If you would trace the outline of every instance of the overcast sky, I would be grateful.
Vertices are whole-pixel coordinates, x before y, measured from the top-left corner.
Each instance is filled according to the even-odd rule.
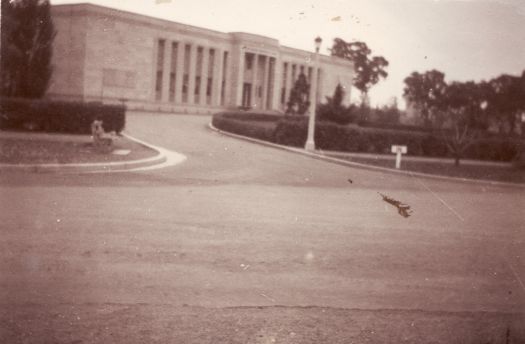
[[[388,78],[373,87],[370,93],[373,105],[387,103],[393,97],[397,97],[400,105],[404,78],[414,71],[422,72],[432,69],[438,69],[445,73],[447,80],[476,80],[489,79],[504,73],[518,75],[525,69],[525,0],[219,0],[93,0],[88,2],[225,32],[242,31],[264,35],[278,39],[281,44],[306,50],[313,50],[313,40],[318,35],[323,38],[322,53],[328,54],[334,37],[339,37],[347,41],[357,40],[366,42],[374,55],[382,55],[390,62]],[[87,2],[68,0],[51,0],[52,4]],[[354,90],[351,98],[358,99],[358,93]]]

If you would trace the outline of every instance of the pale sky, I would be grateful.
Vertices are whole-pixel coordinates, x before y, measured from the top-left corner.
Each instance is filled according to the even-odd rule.
[[[518,75],[525,69],[525,0],[219,0],[172,0],[157,4],[155,0],[93,0],[89,1],[51,0],[52,4],[88,2],[224,32],[242,31],[276,38],[283,45],[306,50],[313,50],[313,40],[318,35],[323,38],[322,53],[328,54],[334,38],[339,37],[347,41],[365,41],[372,50],[372,55],[382,55],[390,62],[388,78],[379,82],[370,91],[372,106],[388,103],[392,97],[397,97],[399,105],[404,106],[401,98],[404,85],[403,79],[414,71],[422,72],[432,69],[437,69],[445,73],[447,81],[486,80],[504,73]],[[358,100],[358,92],[353,90],[352,99]]]

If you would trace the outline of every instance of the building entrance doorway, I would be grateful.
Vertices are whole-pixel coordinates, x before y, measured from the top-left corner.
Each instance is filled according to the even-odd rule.
[[[251,83],[245,83],[243,84],[242,97],[242,107],[249,108],[247,107],[251,107],[251,93],[252,87]]]

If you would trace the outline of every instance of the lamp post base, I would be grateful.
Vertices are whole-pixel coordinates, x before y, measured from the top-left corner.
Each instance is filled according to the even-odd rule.
[[[315,142],[312,140],[307,140],[305,144],[305,150],[310,151],[315,151]]]

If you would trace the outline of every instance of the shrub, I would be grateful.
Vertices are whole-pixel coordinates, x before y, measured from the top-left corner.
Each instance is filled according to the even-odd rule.
[[[315,139],[317,148],[324,150],[371,153],[376,154],[390,154],[391,145],[407,145],[409,155],[437,157],[450,157],[450,154],[440,132],[433,132],[371,128],[361,127],[354,124],[343,126],[329,121],[320,121],[316,122]],[[288,146],[303,147],[307,138],[308,116],[276,116],[257,114],[220,114],[214,116],[213,123],[218,128],[238,134],[253,137]],[[465,151],[464,158],[471,159],[507,161],[511,161],[517,156],[522,141],[516,139],[484,138],[477,141]],[[277,121],[275,126],[263,125],[269,121]]]
[[[103,122],[103,127],[106,132],[120,132],[124,129],[125,123],[125,113],[126,109],[124,105],[106,105],[99,103],[66,102],[62,101],[17,99],[9,98],[2,98],[0,101],[0,129],[23,130],[29,130],[81,134],[91,134],[91,124],[95,118],[99,117]]]
[[[304,146],[307,138],[308,118],[303,116],[294,118],[290,118],[290,116],[289,116],[278,121],[274,131],[274,139],[275,143],[289,146],[300,147]]]
[[[326,103],[320,104],[317,106],[316,111],[317,118],[322,121],[327,121],[334,122],[340,124],[348,124],[356,120],[357,116],[356,112],[357,110],[353,104],[347,107],[343,105],[343,101],[345,93],[342,86],[338,84],[334,92],[333,97],[326,97]]]
[[[254,113],[220,113],[214,115],[212,119],[212,124],[218,129],[237,134],[251,137],[271,142],[273,142],[274,127],[272,126],[264,125],[265,122],[276,122],[280,116]],[[258,126],[257,122],[261,122]]]
[[[286,113],[291,114],[302,115],[306,113],[310,105],[310,101],[308,99],[309,94],[310,86],[304,73],[300,73],[290,93],[289,99],[287,103],[287,108]]]

